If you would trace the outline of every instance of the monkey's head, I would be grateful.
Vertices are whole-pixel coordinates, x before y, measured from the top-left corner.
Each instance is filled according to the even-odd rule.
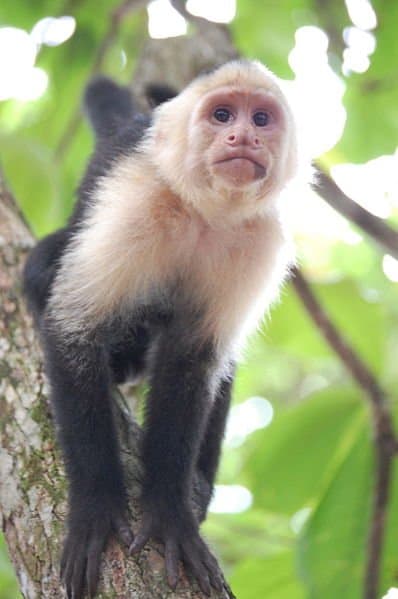
[[[198,77],[179,95],[162,105],[155,111],[154,122],[150,137],[152,144],[151,152],[162,177],[181,198],[194,204],[196,209],[206,218],[235,216],[239,218],[246,218],[265,211],[282,189],[294,176],[297,165],[297,149],[295,125],[288,105],[273,74],[258,62],[244,61],[233,61],[206,75]]]

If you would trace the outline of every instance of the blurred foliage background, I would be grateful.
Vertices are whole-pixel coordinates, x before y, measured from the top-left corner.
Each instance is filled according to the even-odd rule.
[[[370,417],[365,398],[308,317],[292,287],[287,285],[265,328],[250,343],[237,380],[215,500],[204,531],[221,560],[238,599],[360,599],[362,592],[373,479],[373,460]],[[229,24],[237,48],[243,55],[260,59],[288,83],[308,151],[333,177],[349,196],[392,224],[398,224],[398,35],[398,2],[387,0],[240,0],[201,2],[201,9],[230,9]],[[0,7],[0,162],[8,183],[38,237],[63,224],[70,213],[76,188],[92,145],[91,133],[79,113],[83,86],[98,67],[121,82],[130,82],[136,60],[149,31],[146,7],[127,14],[113,33],[111,15],[121,0],[2,0]],[[387,392],[394,418],[398,418],[397,394],[398,308],[397,295],[398,263],[309,191],[308,197],[296,198],[290,212],[300,262],[325,308]],[[381,596],[398,584],[398,475],[396,465],[382,560]],[[14,599],[19,596],[4,545],[0,543],[0,599]],[[156,0],[151,12],[170,10],[165,0]],[[173,20],[170,12],[161,19],[164,24]]]

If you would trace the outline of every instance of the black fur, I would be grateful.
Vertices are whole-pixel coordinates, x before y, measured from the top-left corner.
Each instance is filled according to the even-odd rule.
[[[97,587],[101,554],[111,534],[116,535],[135,552],[141,549],[149,537],[158,537],[165,545],[167,578],[173,588],[177,583],[179,558],[197,579],[203,591],[210,594],[210,585],[222,588],[215,563],[198,533],[198,520],[192,510],[192,488],[197,473],[202,484],[201,520],[205,517],[213,486],[230,397],[231,380],[217,381],[215,353],[211,341],[196,347],[191,334],[201,314],[186,306],[175,306],[171,300],[166,307],[148,306],[139,314],[133,313],[127,325],[116,318],[104,328],[66,345],[46,311],[47,304],[60,262],[75,230],[80,226],[93,189],[97,181],[121,155],[132,152],[150,123],[150,118],[137,113],[129,92],[106,78],[99,78],[89,85],[85,98],[87,113],[97,135],[95,152],[79,189],[78,202],[67,226],[39,242],[28,258],[24,273],[24,286],[29,305],[41,334],[55,415],[69,483],[68,531],[61,562],[61,573],[69,598],[80,599],[87,593],[93,597]],[[141,503],[143,516],[139,531],[134,540],[128,523],[127,498],[116,432],[112,415],[112,386],[144,370],[147,374],[150,384],[142,452],[145,471]]]
[[[137,112],[131,94],[128,89],[119,86],[107,77],[99,76],[91,81],[86,89],[84,99],[84,106],[89,119],[96,134],[99,138],[103,137],[107,139],[111,135],[124,128],[126,124],[133,118]]]
[[[146,96],[148,100],[151,107],[155,107],[175,97],[178,93],[175,89],[170,86],[166,84],[149,84],[146,88]]]

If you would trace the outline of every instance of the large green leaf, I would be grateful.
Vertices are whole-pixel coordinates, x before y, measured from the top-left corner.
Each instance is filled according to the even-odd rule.
[[[315,395],[310,399],[292,408],[276,414],[275,419],[267,429],[257,432],[247,444],[252,448],[247,457],[247,484],[254,494],[256,504],[270,510],[292,514],[316,501],[324,486],[334,474],[347,450],[347,444],[358,427],[358,418],[362,419],[365,411],[364,406],[353,390],[329,389]]]
[[[270,557],[266,559],[248,559],[244,561],[235,568],[230,579],[231,585],[236,595],[240,599],[305,599],[307,596],[304,589],[297,576],[294,554],[291,550]]]
[[[368,426],[364,421],[353,436],[345,454],[308,521],[301,536],[298,549],[299,553],[300,574],[308,590],[308,599],[336,599],[360,599],[362,595],[365,561],[365,552],[370,513],[370,496],[373,479],[373,464]]]

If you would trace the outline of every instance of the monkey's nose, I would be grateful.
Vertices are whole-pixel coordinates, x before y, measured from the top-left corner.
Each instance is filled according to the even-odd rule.
[[[245,128],[243,128],[236,131],[229,133],[226,139],[227,144],[234,147],[239,145],[256,147],[261,145],[259,137],[253,132]]]

